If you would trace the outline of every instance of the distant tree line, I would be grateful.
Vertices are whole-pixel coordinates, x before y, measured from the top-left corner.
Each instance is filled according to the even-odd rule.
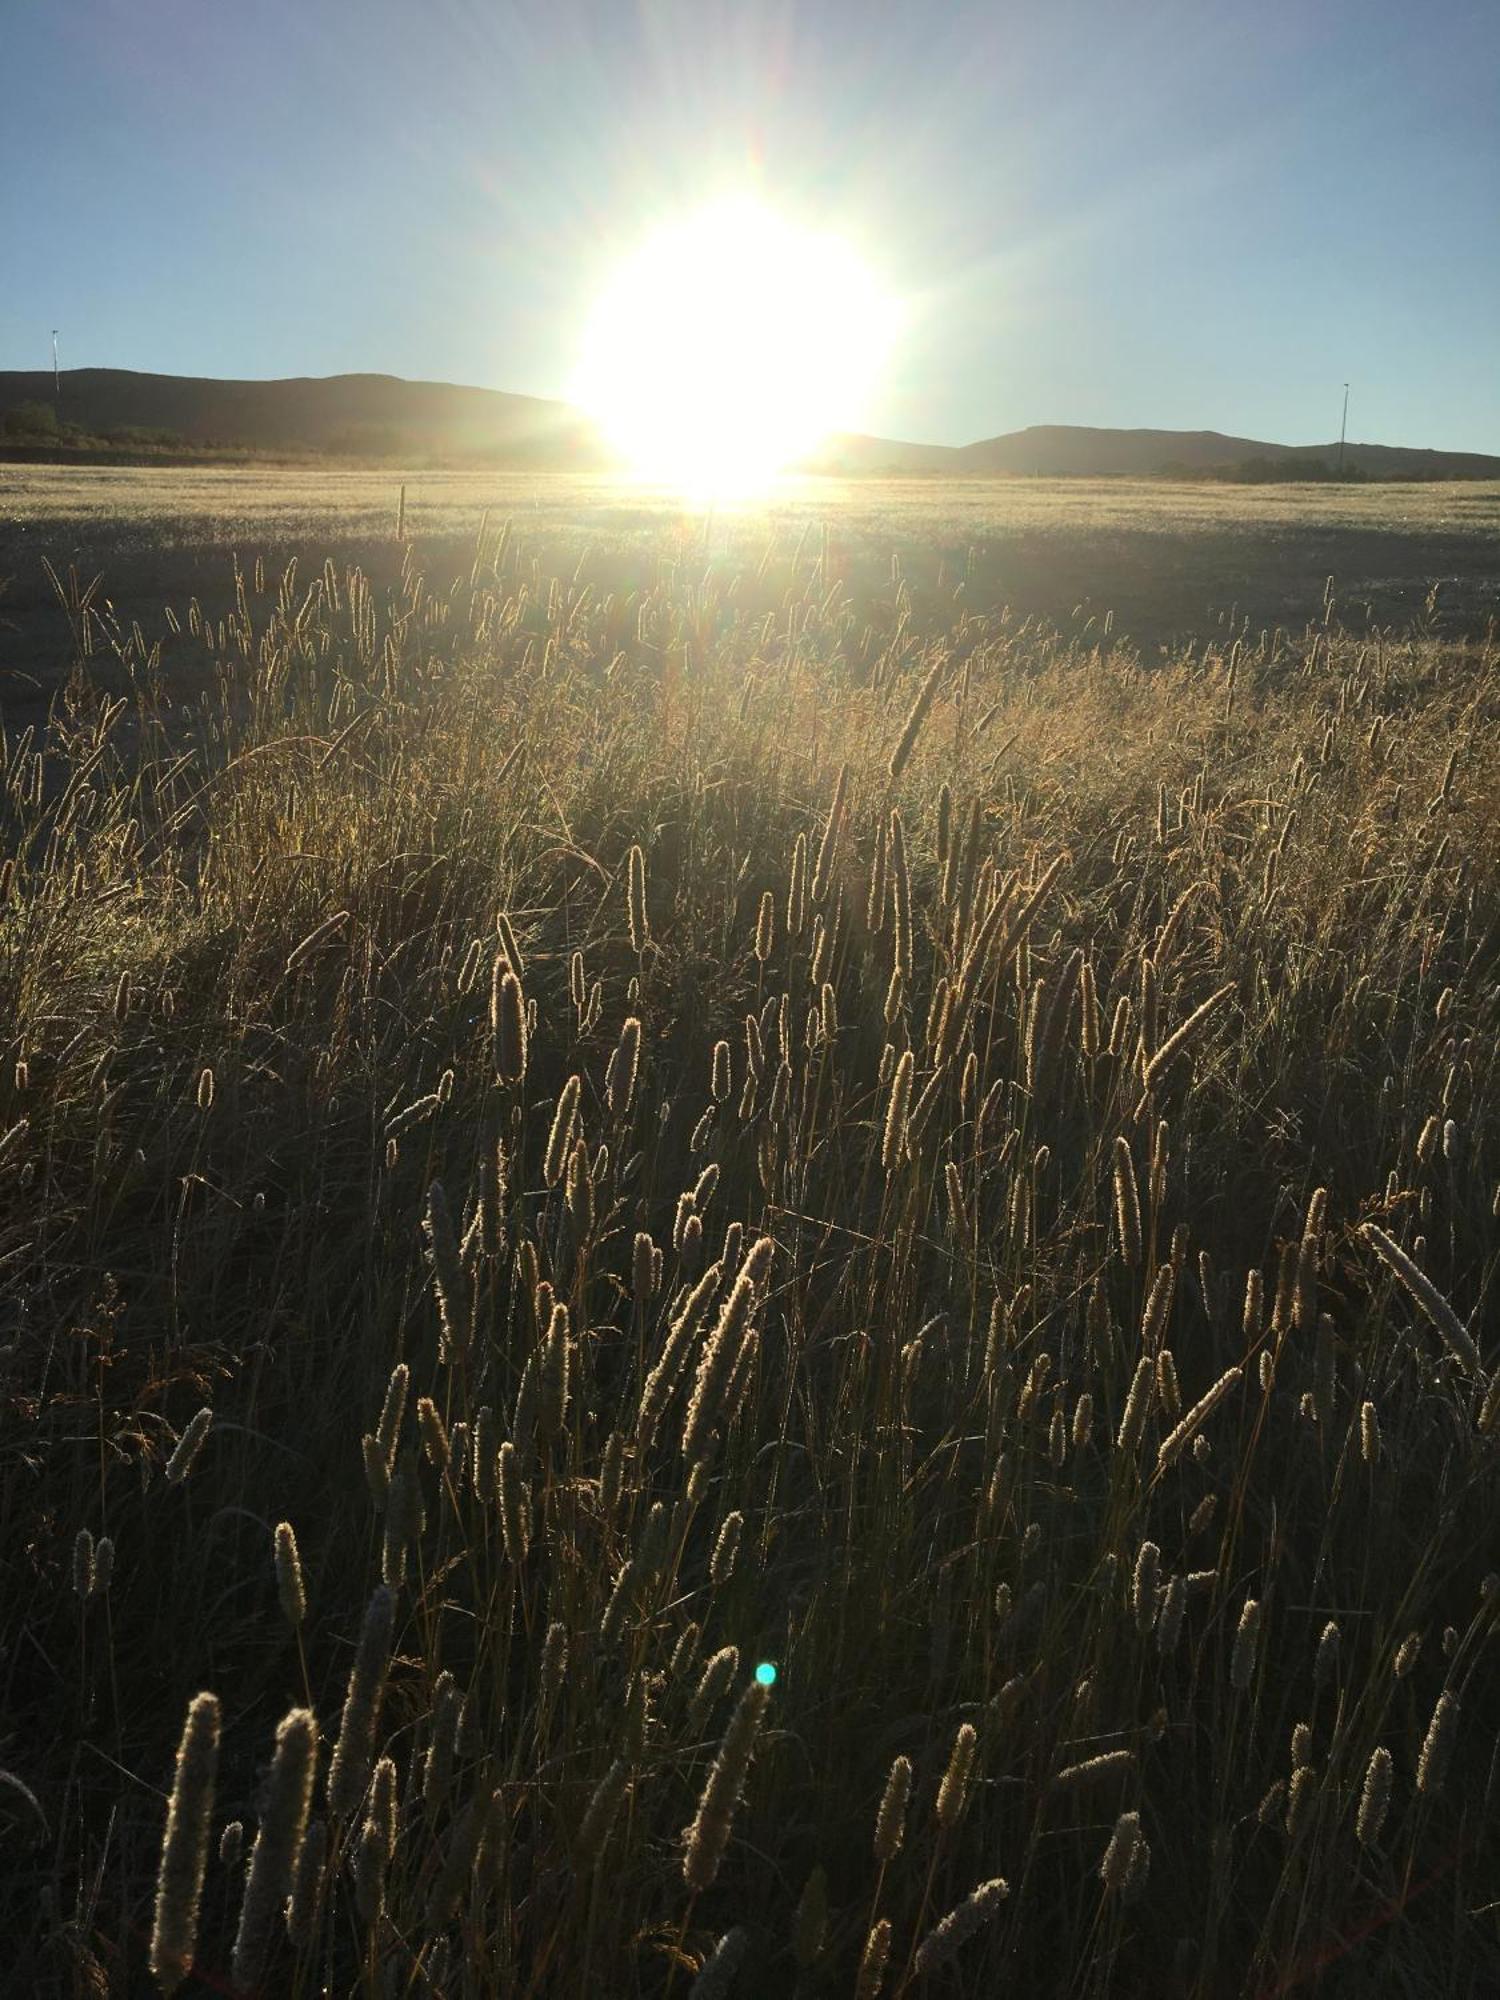
[[[1204,467],[1192,467],[1180,462],[1167,462],[1158,469],[1158,477],[1254,485],[1279,483],[1366,483],[1370,475],[1348,464],[1342,472],[1322,458],[1281,457],[1259,454],[1233,462]]]
[[[1198,468],[1174,461],[1159,466],[1156,476],[1171,479],[1252,485],[1296,483],[1427,483],[1486,476],[1482,473],[1441,465],[1407,465],[1374,471],[1347,462],[1342,471],[1323,458],[1279,457],[1259,454],[1230,463]]]
[[[52,403],[30,400],[0,410],[0,457],[8,446],[27,454],[39,450],[136,453],[201,457],[354,460],[359,462],[473,466],[532,466],[544,470],[559,461],[545,440],[498,442],[464,448],[453,440],[434,439],[413,428],[375,422],[354,422],[315,442],[268,437],[254,441],[224,437],[186,437],[171,429],[113,424],[89,426],[61,417]]]
[[[0,438],[9,443],[29,445],[82,446],[105,445],[136,449],[173,449],[184,443],[179,435],[169,430],[138,426],[116,426],[100,431],[92,431],[81,425],[60,419],[53,405],[36,401],[25,401],[0,412]]]

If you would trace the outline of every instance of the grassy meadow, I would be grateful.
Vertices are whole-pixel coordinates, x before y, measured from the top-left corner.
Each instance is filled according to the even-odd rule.
[[[0,945],[0,1838],[7,1991],[85,1995],[668,1997],[1467,1995],[1500,1991],[1500,1073],[1500,646],[1490,631],[1496,489],[821,488],[713,520],[577,482],[412,490],[398,543],[393,480],[34,470],[7,484]]]
[[[357,469],[301,466],[120,468],[0,467],[0,576],[11,584],[0,604],[0,677],[11,713],[42,663],[55,662],[55,596],[39,561],[45,553],[62,576],[74,564],[126,631],[135,620],[155,639],[163,605],[197,599],[217,619],[233,608],[232,554],[282,567],[295,554],[305,575],[326,561],[358,566],[382,589],[398,582],[402,552],[394,533],[405,489],[405,527],[419,542],[427,571],[449,577],[467,569],[481,524],[510,520],[533,558],[569,576],[586,553],[593,590],[628,595],[651,587],[663,562],[759,567],[769,539],[783,558],[806,536],[830,530],[829,573],[857,595],[884,590],[892,552],[923,615],[947,617],[956,581],[965,582],[965,609],[1042,617],[1067,630],[1109,617],[1151,655],[1224,628],[1299,627],[1322,616],[1327,577],[1337,579],[1343,623],[1405,629],[1421,616],[1445,636],[1480,634],[1500,613],[1500,483],[1241,487],[1122,479],[788,480],[770,501],[686,513],[673,494],[608,478]]]

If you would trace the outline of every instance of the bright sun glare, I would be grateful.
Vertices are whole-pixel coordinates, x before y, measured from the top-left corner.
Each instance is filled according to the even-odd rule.
[[[572,400],[594,419],[635,476],[668,482],[698,496],[741,495],[759,490],[837,431],[858,428],[896,332],[897,305],[843,238],[802,227],[750,198],[723,199],[659,230],[622,266],[599,299],[587,324]]]

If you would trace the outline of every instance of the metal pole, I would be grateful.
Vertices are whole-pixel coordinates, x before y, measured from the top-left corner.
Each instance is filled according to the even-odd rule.
[[[1345,442],[1347,426],[1347,417],[1350,383],[1345,382],[1344,386],[1343,410],[1339,445],[1338,468],[1338,476],[1342,479],[1344,467]]]
[[[52,341],[54,368],[54,377],[55,393],[60,401],[60,378],[58,352],[58,329],[54,328],[52,332]]]

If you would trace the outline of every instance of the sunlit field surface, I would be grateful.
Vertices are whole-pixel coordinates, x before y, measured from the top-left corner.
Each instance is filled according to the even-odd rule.
[[[408,521],[414,532],[460,532],[506,508],[533,516],[550,530],[568,525],[581,534],[624,533],[683,513],[672,489],[604,475],[558,475],[288,467],[68,467],[16,465],[4,467],[4,523],[36,530],[50,521],[117,521],[149,541],[167,542],[210,526],[222,540],[250,530],[265,538],[305,532],[389,532],[400,486],[408,484]],[[918,477],[842,481],[787,474],[768,497],[724,510],[731,519],[793,518],[835,509],[858,524],[896,518],[925,525],[950,521],[976,530],[1057,527],[1060,516],[1107,528],[1147,526],[1166,532],[1254,526],[1405,529],[1416,534],[1481,534],[1500,527],[1500,485],[1488,482],[1240,485],[1128,479],[996,478],[958,480]]]
[[[600,483],[409,475],[382,474],[6,472],[0,970],[0,1827],[7,1992],[544,1996],[1461,1995],[1500,1991],[1497,1633],[1500,1576],[1500,654],[1490,636],[1496,488],[1230,489],[1037,482],[796,486],[763,507],[714,514]]]
[[[1319,614],[1330,573],[1351,619],[1410,620],[1437,582],[1439,622],[1478,632],[1500,609],[1500,484],[1243,487],[1133,480],[782,479],[767,499],[709,509],[685,506],[673,490],[609,478],[322,469],[5,467],[0,473],[0,576],[10,575],[12,618],[50,597],[37,557],[41,552],[100,571],[116,603],[155,613],[169,595],[221,592],[232,550],[300,553],[305,564],[342,549],[377,569],[391,562],[402,485],[406,486],[405,525],[429,556],[454,562],[481,526],[513,519],[530,547],[564,563],[587,550],[637,584],[658,561],[699,562],[705,556],[758,561],[769,529],[786,544],[829,528],[835,563],[848,580],[901,552],[917,588],[956,568],[983,609],[1003,604],[1068,622],[1079,605],[1129,627],[1150,644],[1199,634],[1237,616],[1272,625]],[[17,655],[0,630],[0,662]]]

